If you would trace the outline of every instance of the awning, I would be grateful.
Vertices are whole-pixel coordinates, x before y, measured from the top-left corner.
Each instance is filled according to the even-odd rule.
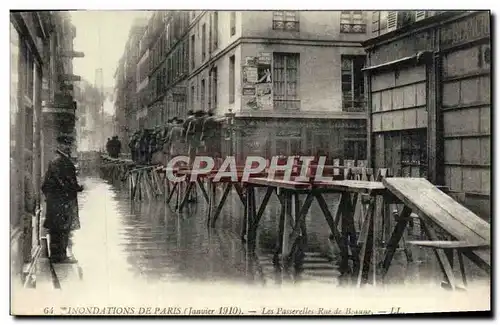
[[[368,67],[362,69],[362,71],[372,71],[389,69],[394,68],[401,66],[413,64],[419,64],[423,61],[427,60],[431,57],[432,53],[431,51],[423,51],[415,54],[411,56],[406,57],[392,61],[377,65]]]

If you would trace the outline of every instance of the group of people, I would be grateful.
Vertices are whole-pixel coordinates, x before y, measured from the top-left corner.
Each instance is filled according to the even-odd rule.
[[[167,159],[180,155],[189,155],[193,160],[195,156],[203,151],[213,156],[220,154],[221,148],[221,137],[222,119],[218,119],[212,112],[198,111],[194,111],[190,110],[185,120],[175,117],[168,120],[165,126],[159,127],[152,129],[144,129],[136,131],[132,136],[129,142],[129,147],[131,152],[132,160],[137,163],[144,164],[165,164]]]
[[[117,136],[113,136],[112,138],[108,138],[107,141],[106,146],[106,150],[109,156],[113,158],[118,158],[121,152],[121,143]]]

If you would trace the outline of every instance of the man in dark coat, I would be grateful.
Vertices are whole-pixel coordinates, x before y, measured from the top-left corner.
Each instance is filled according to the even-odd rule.
[[[106,144],[106,150],[107,154],[111,157],[111,155],[112,147],[111,149],[112,143],[110,138],[108,138]]]
[[[213,112],[214,111],[209,111],[206,117],[203,122],[203,127],[202,131],[201,140],[205,145],[205,149],[206,153],[214,158],[220,158],[221,154],[221,142],[222,136],[221,132],[222,126],[222,119],[217,119]]]
[[[110,141],[110,156],[113,158],[119,158],[119,157],[121,150],[121,143],[117,136],[113,136],[111,140]]]
[[[186,155],[187,151],[187,146],[185,142],[183,122],[185,122],[181,119],[174,120],[174,124],[171,128],[167,140],[168,145],[169,143],[169,159],[182,155]]]
[[[70,232],[76,230],[80,229],[80,224],[78,212],[78,208],[77,193],[82,191],[83,187],[79,185],[76,176],[76,169],[70,158],[71,148],[71,139],[65,136],[60,136],[57,140],[58,142],[57,157],[50,162],[42,186],[42,191],[46,198],[46,218],[43,226],[48,229],[50,240],[50,258],[53,263],[74,263],[78,262],[72,257],[70,259],[67,255],[67,250],[69,242]]]
[[[189,123],[186,135],[186,141],[188,145],[189,150],[188,148],[190,160],[191,165],[193,163],[197,153],[200,146],[200,139],[202,131],[203,124],[206,114],[204,111],[199,110],[194,113],[194,116]]]
[[[135,131],[133,134],[129,143],[130,153],[131,151],[131,157],[134,162],[138,162],[139,160],[139,156],[138,145],[140,137],[140,131]]]

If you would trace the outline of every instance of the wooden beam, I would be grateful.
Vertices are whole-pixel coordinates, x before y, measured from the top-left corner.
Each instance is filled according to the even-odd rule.
[[[67,50],[62,50],[60,55],[63,57],[77,58],[81,58],[85,57],[85,56],[84,52],[79,51]]]
[[[81,76],[72,74],[64,74],[59,76],[60,80],[64,81],[68,81],[72,82],[81,81]]]

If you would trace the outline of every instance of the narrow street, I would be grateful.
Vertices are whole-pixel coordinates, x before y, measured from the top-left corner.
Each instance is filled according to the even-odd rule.
[[[64,271],[73,268],[68,266],[56,266],[61,289],[65,290],[75,285],[81,285],[99,288],[103,286],[113,287],[134,286],[138,283],[169,283],[199,281],[215,283],[239,283],[252,282],[269,284],[279,282],[275,277],[271,251],[275,241],[268,225],[260,235],[261,243],[256,267],[250,270],[247,256],[238,235],[239,223],[234,220],[229,220],[227,214],[221,217],[222,229],[207,229],[204,216],[204,205],[196,204],[190,207],[191,210],[179,216],[161,201],[136,203],[130,201],[125,192],[99,178],[83,178],[82,183],[85,187],[79,198],[81,229],[74,233],[73,242],[73,251],[83,274],[81,282],[73,271]],[[335,283],[338,273],[321,250],[307,254],[306,264],[315,264],[301,279],[313,280],[315,274],[330,276],[321,280]]]
[[[80,180],[86,189],[79,196],[81,229],[75,232],[73,238],[73,252],[79,263],[75,265],[55,265],[55,272],[62,291],[69,290],[75,286],[82,286],[88,289],[94,288],[104,295],[103,287],[107,287],[110,292],[117,288],[131,288],[143,284],[155,285],[192,282],[216,284],[220,283],[274,285],[308,283],[339,285],[339,273],[337,269],[338,252],[329,242],[325,222],[316,217],[318,208],[313,205],[311,214],[308,218],[308,229],[310,229],[309,248],[300,272],[286,276],[274,268],[272,261],[272,255],[276,240],[276,217],[272,217],[278,210],[276,205],[264,216],[258,239],[257,257],[252,258],[247,255],[239,237],[241,209],[234,200],[223,213],[218,227],[211,229],[205,226],[205,203],[192,204],[186,212],[177,214],[161,200],[156,201],[130,202],[127,191],[98,178],[85,177]],[[435,277],[440,273],[436,263],[419,250],[414,250],[413,257],[418,260],[407,265],[405,253],[400,250],[389,274],[391,284],[438,282]],[[334,198],[332,208],[336,208]],[[429,261],[423,263],[419,258]]]
[[[332,245],[328,245],[328,234],[322,220],[308,216],[308,226],[311,231],[310,244],[300,276],[276,272],[272,262],[272,251],[275,241],[275,219],[269,214],[263,216],[263,223],[258,238],[257,259],[247,257],[238,235],[240,225],[236,218],[227,211],[221,216],[221,222],[216,229],[208,229],[205,224],[203,203],[193,204],[187,212],[181,215],[175,213],[161,201],[132,204],[126,191],[98,177],[82,177],[80,181],[86,188],[79,196],[81,229],[75,232],[73,239],[73,252],[79,262],[75,265],[65,264],[53,264],[60,290],[52,289],[48,299],[46,286],[35,291],[37,296],[51,306],[58,306],[56,313],[86,314],[84,310],[70,309],[111,306],[153,306],[158,314],[168,312],[167,306],[229,306],[236,301],[247,301],[249,306],[260,306],[264,301],[275,302],[299,294],[296,299],[320,306],[333,293],[343,297],[339,303],[350,305],[357,291],[340,283],[336,259],[338,255]],[[436,303],[445,304],[452,301],[442,296],[447,292],[439,288],[440,272],[435,260],[420,250],[413,250],[414,263],[407,263],[404,251],[398,251],[388,276],[391,284],[386,290],[402,285],[402,292],[396,291],[395,303],[398,295],[411,288],[413,299],[418,299],[421,308],[431,310]],[[387,305],[387,299],[379,301],[379,289],[365,293],[366,306]],[[428,294],[431,290],[436,293],[424,303],[419,297]],[[317,207],[313,207],[311,215],[315,215]],[[454,307],[460,305],[458,300],[452,303]],[[477,286],[471,290],[480,290],[483,286]],[[235,206],[233,211],[240,211],[240,207]],[[411,304],[411,299],[406,296],[406,302]],[[304,289],[307,294],[300,294]]]

